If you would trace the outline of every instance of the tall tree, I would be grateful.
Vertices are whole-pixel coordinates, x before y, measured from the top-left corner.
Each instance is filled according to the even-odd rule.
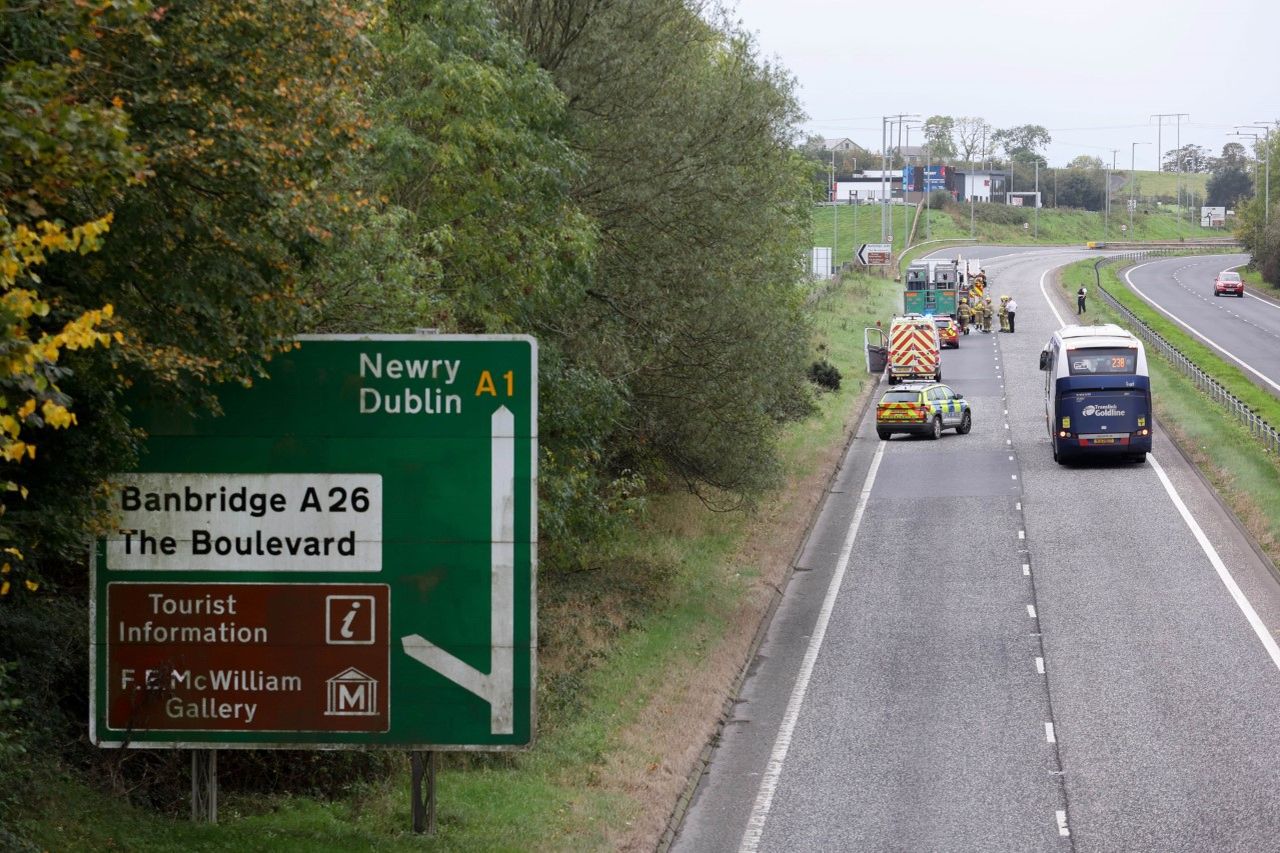
[[[1209,150],[1202,146],[1188,143],[1180,148],[1170,150],[1165,153],[1161,168],[1166,172],[1176,172],[1180,171],[1197,173],[1210,171],[1210,161]]]
[[[1235,207],[1245,200],[1252,197],[1254,192],[1253,179],[1245,168],[1234,166],[1227,166],[1213,172],[1210,176],[1207,185],[1206,205],[1212,206]]]
[[[59,383],[80,416],[77,429],[41,436],[50,452],[41,454],[16,478],[33,496],[15,521],[29,564],[56,565],[78,579],[85,533],[101,506],[100,479],[128,462],[134,440],[120,396],[125,385],[147,380],[181,406],[205,401],[207,382],[226,379],[253,380],[305,310],[296,290],[304,269],[344,228],[343,208],[358,203],[335,192],[333,178],[361,144],[366,127],[355,96],[367,54],[364,9],[347,2],[220,0],[154,7],[146,1],[15,5],[0,16],[6,93],[0,138],[12,141],[32,127],[36,146],[5,161],[5,229],[10,235],[43,222],[110,223],[110,233],[80,249],[101,245],[96,254],[66,253],[49,257],[36,282],[47,308],[32,334],[56,333],[67,323],[110,305],[114,344],[109,351],[80,349],[57,361]],[[22,80],[45,87],[35,93]]]
[[[994,131],[990,124],[980,117],[962,117],[955,120],[953,128],[954,136],[959,152],[963,160],[969,161],[970,165],[974,165],[975,155],[979,158],[984,158],[994,140]]]
[[[1241,143],[1231,142],[1223,145],[1220,157],[1210,158],[1209,165],[1209,171],[1214,172],[1227,167],[1245,167],[1252,162],[1248,149]]]
[[[803,364],[807,343],[796,287],[807,236],[808,195],[791,146],[799,112],[789,75],[761,60],[747,35],[711,26],[684,0],[565,0],[553,4],[531,0],[503,0],[499,9],[540,65],[550,71],[568,102],[572,146],[585,157],[586,173],[574,183],[573,195],[598,223],[602,240],[589,293],[595,310],[577,319],[573,359],[599,366],[621,390],[627,406],[611,445],[610,462],[684,483],[709,499],[733,502],[771,481],[778,470],[774,446],[777,422],[803,410]],[[571,33],[558,23],[576,21]]]
[[[1028,163],[1039,162],[1042,167],[1046,165],[1042,150],[1053,140],[1047,129],[1039,125],[1028,124],[997,130],[994,137],[996,143],[1002,148],[1010,159]]]
[[[955,130],[955,121],[951,116],[935,115],[926,119],[923,125],[923,130],[929,152],[935,160],[947,160],[956,156],[956,147],[953,137]]]
[[[1089,155],[1078,155],[1067,164],[1066,169],[1099,170],[1104,169],[1105,165],[1101,157]]]

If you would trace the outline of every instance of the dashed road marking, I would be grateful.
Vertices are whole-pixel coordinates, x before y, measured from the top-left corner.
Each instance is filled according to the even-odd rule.
[[[1037,656],[1035,659],[1035,663],[1038,674],[1044,674],[1045,670],[1044,661],[1042,656]]]
[[[1023,575],[1028,577],[1031,573],[1029,564],[1022,564]]]
[[[1049,743],[1056,743],[1056,737],[1054,727],[1054,723],[1050,722],[1045,722],[1044,724],[1046,740]]]
[[[1028,604],[1026,607],[1028,614],[1029,618],[1036,618],[1036,611],[1034,605]]]
[[[1058,810],[1056,813],[1057,823],[1059,835],[1065,837],[1069,836],[1070,834],[1067,822],[1067,816],[1065,810]]]
[[[1018,533],[1018,539],[1021,540],[1025,540],[1025,530],[1019,530]]]

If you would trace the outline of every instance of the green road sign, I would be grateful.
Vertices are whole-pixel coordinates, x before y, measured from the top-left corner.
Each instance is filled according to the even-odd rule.
[[[119,524],[91,553],[91,738],[107,747],[509,749],[529,746],[534,732],[537,403],[537,342],[524,336],[303,336],[295,349],[272,360],[269,380],[219,389],[223,416],[192,418],[140,402],[137,420],[149,435],[139,468],[120,475],[112,495]]]

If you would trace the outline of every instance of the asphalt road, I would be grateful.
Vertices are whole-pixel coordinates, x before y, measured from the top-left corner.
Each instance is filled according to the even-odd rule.
[[[1158,431],[1153,461],[1063,468],[1052,462],[1045,425],[1038,352],[1060,321],[1041,292],[1042,273],[1088,252],[1017,252],[988,260],[994,292],[1019,299],[1018,334],[972,334],[944,356],[944,380],[969,398],[976,415],[971,435],[879,442],[868,419],[858,430],[674,844],[676,850],[1131,851],[1280,850],[1280,654],[1269,632],[1280,624],[1280,587],[1198,477]]]
[[[1242,369],[1252,380],[1273,393],[1280,395],[1280,303],[1246,292],[1245,297],[1214,297],[1213,282],[1218,272],[1247,262],[1248,255],[1212,255],[1162,259],[1139,264],[1127,272],[1126,278],[1130,287],[1168,317]]]

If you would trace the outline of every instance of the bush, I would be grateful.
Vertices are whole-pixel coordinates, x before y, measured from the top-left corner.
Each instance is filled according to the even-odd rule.
[[[934,190],[929,194],[928,201],[928,207],[932,209],[942,210],[954,205],[955,203],[950,193],[944,190]]]
[[[809,380],[824,390],[833,391],[839,390],[842,376],[839,370],[825,359],[811,363],[806,375]]]
[[[1029,222],[1031,217],[1031,209],[992,203],[975,204],[974,216],[978,221],[1002,225],[1021,225]]]

